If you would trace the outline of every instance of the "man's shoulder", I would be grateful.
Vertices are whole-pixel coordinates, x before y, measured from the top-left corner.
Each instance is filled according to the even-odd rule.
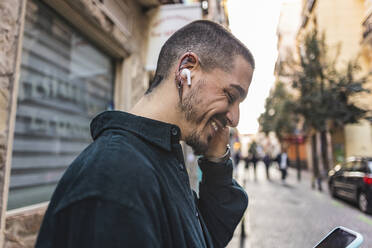
[[[125,130],[120,130],[116,131],[112,131],[98,138],[92,145],[96,145],[100,147],[101,151],[106,154],[127,154],[133,156],[144,154],[148,151],[155,149],[151,143],[147,142],[136,135],[135,134]]]
[[[129,134],[118,134],[112,133],[106,137],[103,141],[97,140],[97,147],[92,149],[90,153],[91,158],[86,162],[85,167],[87,177],[93,176],[99,180],[106,179],[112,179],[108,181],[101,181],[106,184],[119,182],[122,183],[128,182],[128,179],[134,177],[152,179],[156,173],[154,166],[153,160],[148,150],[152,150],[151,146],[142,141],[133,135]]]
[[[84,198],[95,197],[116,202],[120,204],[130,205],[137,201],[140,201],[139,196],[143,196],[148,198],[160,194],[159,182],[157,174],[153,163],[146,153],[141,152],[139,147],[130,142],[122,135],[110,135],[97,140],[80,155],[71,165],[63,177],[58,187],[63,189],[60,192],[61,201],[60,208]]]
[[[130,161],[139,160],[143,164],[147,164],[150,156],[149,154],[154,148],[149,144],[140,139],[134,135],[128,132],[119,133],[113,133],[106,137],[104,141],[99,145],[101,149],[100,154],[106,164],[109,160],[113,164],[121,165],[123,163],[130,164]]]
[[[142,172],[144,177],[154,175],[155,171],[151,152],[147,152],[152,149],[151,146],[140,140],[133,135],[129,134],[115,134],[111,133],[99,138],[84,150],[72,163],[69,168],[72,172],[71,177],[80,177],[79,179],[84,179],[94,175],[94,179],[100,179],[101,176],[108,174],[114,179],[120,177],[129,175],[132,173],[137,173]],[[69,170],[65,173],[68,174]]]

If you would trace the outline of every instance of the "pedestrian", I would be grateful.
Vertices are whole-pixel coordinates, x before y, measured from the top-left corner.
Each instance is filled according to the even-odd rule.
[[[312,189],[315,189],[317,187],[320,192],[322,191],[322,176],[319,167],[318,159],[317,158],[314,162],[313,166],[313,170],[311,182]]]
[[[234,162],[236,168],[240,162],[241,158],[241,152],[240,148],[236,151],[235,150],[234,158]]]
[[[252,162],[254,173],[254,178],[257,179],[256,169],[258,160],[259,160],[257,152],[257,143],[254,141],[253,141],[249,148],[248,152],[250,159],[251,164]]]
[[[250,160],[248,156],[246,156],[243,158],[244,164],[244,176],[243,176],[245,180],[248,180],[249,178],[249,168]]]
[[[254,153],[250,156],[252,156],[250,160],[253,166],[254,174],[254,178],[257,179],[257,175],[256,170],[258,160],[259,160],[256,153]]]
[[[238,170],[238,166],[240,162],[241,158],[241,152],[240,148],[237,150],[236,150],[233,156],[233,168],[234,178],[238,177],[237,176]]]
[[[268,180],[270,180],[270,176],[269,171],[271,163],[271,158],[269,154],[267,152],[263,158],[263,161],[265,165],[266,171],[266,176]]]
[[[276,160],[277,160],[279,167],[279,168],[281,172],[281,178],[284,183],[287,176],[287,170],[289,163],[288,156],[285,150],[283,152],[279,153]]]
[[[228,31],[218,24],[208,21],[196,21],[185,26],[173,34],[165,43],[161,49],[153,82],[142,98],[129,112],[109,111],[100,114],[94,118],[91,124],[91,133],[94,141],[73,161],[60,181],[53,195],[43,221],[36,244],[37,248],[51,247],[55,248],[108,247],[164,247],[168,248],[197,247],[225,247],[231,239],[235,229],[242,217],[248,203],[247,195],[232,177],[232,164],[228,143],[229,133],[228,126],[236,127],[239,119],[239,104],[247,95],[254,67],[254,60],[248,49]],[[180,140],[191,146],[195,154],[202,156],[197,160],[203,173],[198,196],[190,188]]]

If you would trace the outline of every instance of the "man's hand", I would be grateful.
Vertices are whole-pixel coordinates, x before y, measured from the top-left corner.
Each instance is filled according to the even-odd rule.
[[[219,158],[223,156],[226,153],[227,145],[229,142],[229,127],[226,127],[221,130],[219,130],[215,136],[212,139],[209,144],[209,147],[204,156],[208,158]]]

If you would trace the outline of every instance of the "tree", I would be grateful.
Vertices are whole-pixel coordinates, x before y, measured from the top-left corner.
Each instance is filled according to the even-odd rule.
[[[300,97],[298,99],[297,112],[304,116],[307,125],[319,131],[327,130],[327,125],[330,120],[333,124],[341,126],[351,123],[356,123],[360,118],[364,117],[366,110],[360,108],[351,101],[351,97],[358,93],[369,91],[363,87],[369,76],[355,77],[361,69],[356,60],[348,62],[346,69],[336,69],[337,59],[338,59],[337,52],[335,58],[330,58],[328,54],[328,48],[325,42],[325,37],[324,33],[319,39],[316,27],[311,32],[306,35],[300,54],[300,69],[296,71],[292,74],[293,84],[293,88],[298,89],[300,93]]]
[[[319,139],[315,137],[311,139],[314,156],[313,157],[313,172],[315,177],[321,180],[321,175],[318,163],[320,161],[316,154],[316,147],[320,145],[320,153],[325,171],[329,171],[331,159],[328,150],[330,142],[329,130],[333,126],[343,127],[344,125],[358,122],[361,118],[365,118],[367,111],[359,107],[351,100],[354,96],[363,92],[369,92],[364,86],[368,79],[369,75],[360,75],[361,68],[358,64],[356,59],[348,62],[343,69],[338,63],[339,47],[334,51],[332,56],[326,44],[325,34],[319,35],[315,24],[315,28],[305,35],[304,39],[300,45],[299,57],[297,61],[293,58],[288,58],[278,66],[279,72],[279,76],[285,77],[292,82],[292,88],[298,91],[298,97],[294,98],[286,91],[283,83],[278,82],[266,101],[265,108],[265,112],[260,116],[259,121],[262,131],[267,133],[273,130],[281,141],[285,134],[292,134],[295,129],[300,115],[304,122],[303,131],[315,130],[320,137],[320,144],[316,144]]]
[[[356,60],[348,62],[346,68],[341,68],[337,66],[338,58],[338,52],[334,53],[334,57],[330,56],[325,40],[325,34],[319,36],[316,28],[306,34],[303,42],[300,46],[299,66],[290,75],[293,83],[293,87],[299,91],[300,97],[298,98],[295,111],[304,117],[305,122],[305,126],[313,129],[320,133],[321,141],[321,153],[324,163],[324,169],[328,172],[330,159],[327,150],[329,140],[327,138],[331,125],[338,126],[357,122],[364,117],[367,111],[359,107],[351,100],[353,96],[359,93],[369,91],[363,87],[368,78],[368,75],[357,77],[356,75],[360,74],[360,68]]]
[[[274,131],[281,144],[283,143],[283,137],[295,135],[296,141],[296,157],[297,177],[299,181],[301,178],[301,168],[299,150],[297,136],[297,127],[299,120],[299,118],[295,110],[295,103],[294,98],[288,91],[285,84],[281,82],[277,82],[274,87],[269,96],[266,100],[265,107],[265,112],[261,114],[259,118],[259,122],[261,129],[266,135],[270,132]]]
[[[285,89],[285,84],[281,82],[277,82],[274,87],[269,96],[266,100],[265,105],[265,112],[260,115],[259,120],[261,131],[265,133],[266,135],[270,132],[274,132],[281,143],[285,134],[292,134],[296,127],[297,122],[297,118],[294,111],[294,107],[293,96]]]

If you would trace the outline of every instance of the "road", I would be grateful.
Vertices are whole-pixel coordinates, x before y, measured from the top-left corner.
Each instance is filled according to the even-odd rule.
[[[368,248],[372,248],[372,216],[364,214],[354,205],[339,199],[333,199],[329,194],[326,182],[323,182],[323,192],[311,189],[310,176],[309,172],[303,172],[301,182],[297,182],[296,171],[290,168],[288,177],[285,183],[281,182],[279,171],[273,166],[270,171],[272,180],[267,181],[263,162],[257,165],[257,179],[253,180],[253,172],[249,171],[248,176],[241,163],[237,171],[237,179],[241,183],[245,177],[245,188],[249,197],[249,205],[244,218],[246,238],[241,240],[241,223],[235,232],[233,240],[229,243],[228,248],[290,248],[307,247],[311,248],[331,230],[335,227],[340,225],[356,231],[363,235],[364,241],[361,247]]]

